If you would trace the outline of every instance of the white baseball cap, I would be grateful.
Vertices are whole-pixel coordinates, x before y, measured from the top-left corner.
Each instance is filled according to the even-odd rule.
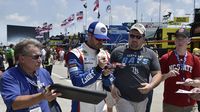
[[[95,38],[103,40],[109,40],[109,38],[107,36],[107,29],[105,25],[103,23],[99,22],[93,22],[89,25],[88,29],[88,33],[89,32],[93,34],[94,34]]]
[[[142,24],[138,23],[134,24],[130,29],[131,30],[135,29],[135,30],[139,31],[140,34],[145,34],[146,30],[146,29]]]

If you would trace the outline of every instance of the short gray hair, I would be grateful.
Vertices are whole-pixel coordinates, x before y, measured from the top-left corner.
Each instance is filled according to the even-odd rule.
[[[42,48],[42,44],[38,41],[34,39],[25,39],[20,42],[16,44],[14,53],[15,55],[15,59],[18,60],[19,55],[28,55],[30,53],[29,48],[32,46],[34,46],[40,49]]]

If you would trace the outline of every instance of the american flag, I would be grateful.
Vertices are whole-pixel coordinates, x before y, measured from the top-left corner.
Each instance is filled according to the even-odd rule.
[[[80,11],[76,13],[77,21],[79,21],[83,19],[83,11]]]
[[[39,26],[35,28],[36,32],[39,32],[43,29]]]
[[[65,26],[69,27],[70,26],[74,24],[75,14],[73,14],[66,19],[62,21],[61,25],[62,27]]]
[[[99,7],[99,0],[95,0],[94,4],[95,6],[93,10],[94,11],[96,11]]]
[[[111,5],[108,5],[106,9],[106,12],[109,13],[111,12]]]
[[[61,26],[65,26],[67,24],[68,20],[66,19],[62,21]]]
[[[52,24],[49,24],[47,27],[48,30],[52,30],[53,26]]]
[[[44,26],[44,23],[43,26],[40,32],[41,33],[45,33],[50,31],[51,30],[52,30],[53,25],[51,24],[48,25],[46,22]]]
[[[69,17],[68,18],[69,23],[70,22],[74,21],[75,17],[75,14],[73,14]]]
[[[35,29],[38,34],[42,34],[50,31],[51,29],[52,31],[53,25],[51,24],[48,25],[47,21],[46,23],[45,21],[42,25],[42,27],[39,26],[35,28]]]
[[[48,26],[47,22],[44,22],[43,24],[43,28],[46,28]]]

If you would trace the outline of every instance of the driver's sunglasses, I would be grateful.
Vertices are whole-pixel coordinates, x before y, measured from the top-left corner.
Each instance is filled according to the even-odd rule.
[[[133,39],[136,38],[136,39],[140,39],[144,36],[140,35],[129,34],[129,37]]]

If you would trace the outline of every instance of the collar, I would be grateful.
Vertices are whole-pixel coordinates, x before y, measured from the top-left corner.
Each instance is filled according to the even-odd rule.
[[[128,46],[130,45],[126,45],[126,48],[131,51],[138,52],[136,51],[141,51],[145,48],[144,47],[143,45],[140,49],[132,49]]]
[[[83,50],[84,50],[90,53],[94,54],[98,54],[100,50],[101,49],[97,50],[91,47],[86,43],[81,44],[83,45]]]
[[[18,63],[17,68],[19,68],[20,72],[25,76],[32,79],[36,77],[37,77],[37,75],[36,70],[34,74],[35,75],[31,75],[24,71],[22,67],[21,67]]]

